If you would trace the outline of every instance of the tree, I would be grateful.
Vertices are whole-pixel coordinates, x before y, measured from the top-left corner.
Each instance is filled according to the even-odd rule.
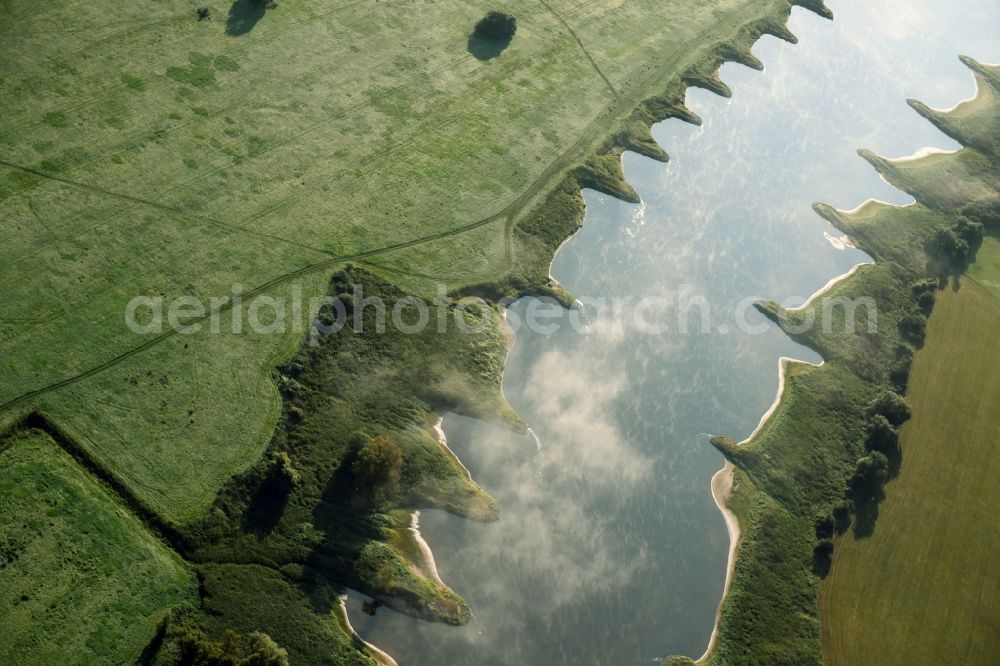
[[[855,471],[849,483],[852,492],[856,498],[862,501],[870,501],[881,497],[883,487],[889,477],[889,461],[883,453],[876,451],[869,455],[857,460]]]
[[[965,241],[973,253],[981,247],[984,235],[984,225],[965,216],[959,216],[954,226],[952,227],[958,237]]]
[[[379,436],[370,439],[361,447],[352,466],[352,470],[361,488],[380,501],[399,494],[403,459],[401,449],[386,437]]]
[[[983,225],[986,229],[995,230],[1000,229],[1000,201],[995,201],[988,202],[983,201],[967,204],[960,209],[960,214]]]
[[[858,459],[854,473],[849,482],[849,496],[853,503],[853,509],[856,518],[854,522],[854,532],[856,537],[868,536],[873,532],[878,513],[879,504],[884,497],[884,485],[888,480],[890,472],[890,463],[885,455],[876,451],[865,457]]]
[[[953,269],[961,270],[968,262],[971,250],[969,243],[958,234],[954,228],[939,228],[929,239],[927,248],[930,254]]]
[[[923,315],[929,316],[933,310],[936,300],[935,292],[929,291],[927,292],[922,292],[916,296],[916,301],[918,308]]]
[[[902,344],[897,344],[894,351],[895,359],[890,368],[890,378],[894,390],[898,393],[904,393],[908,382],[908,378],[913,359],[913,350],[908,345]]]
[[[886,417],[880,414],[876,414],[870,419],[865,444],[867,451],[880,453],[885,456],[889,463],[889,472],[892,476],[898,471],[901,460],[901,452],[898,433]]]
[[[374,583],[379,589],[390,592],[396,587],[397,582],[396,567],[390,562],[386,562],[377,571],[374,578]]]
[[[913,312],[903,316],[900,320],[898,326],[903,337],[919,347],[923,344],[925,336],[927,318],[918,312]]]
[[[270,453],[266,469],[262,471],[259,484],[254,492],[250,503],[244,515],[244,527],[259,533],[271,532],[280,520],[292,491],[299,482],[300,477],[289,456],[285,451]]]
[[[817,520],[815,527],[815,532],[817,539],[829,539],[834,535],[835,521],[834,517],[831,515],[827,515]]]
[[[893,426],[898,427],[910,419],[912,415],[911,409],[904,397],[895,392],[890,390],[885,390],[870,405],[869,412],[874,415],[881,415]]]
[[[928,316],[931,314],[936,300],[936,292],[939,286],[939,282],[934,279],[924,279],[913,283],[910,287],[918,308],[923,315]]]
[[[287,651],[279,646],[269,635],[259,632],[253,632],[244,637],[244,646],[245,662],[247,666],[288,666],[289,662]]]
[[[177,663],[186,666],[289,666],[288,653],[266,634],[258,632],[253,632],[242,637],[232,630],[227,630],[221,642],[211,641],[202,631],[183,628],[176,631],[176,638],[180,651]]]
[[[517,26],[515,17],[510,13],[503,11],[490,11],[475,25],[475,34],[488,39],[501,40],[510,41],[516,33]]]
[[[930,278],[922,279],[915,282],[911,285],[911,291],[916,296],[922,293],[935,291],[940,287],[938,280]]]
[[[287,452],[280,451],[273,454],[271,465],[269,471],[270,480],[282,489],[289,490],[299,482],[299,474],[292,462]]]

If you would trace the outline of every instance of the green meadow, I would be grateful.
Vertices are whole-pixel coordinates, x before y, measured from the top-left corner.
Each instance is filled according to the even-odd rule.
[[[68,664],[133,662],[141,654],[158,626],[171,609],[187,605],[197,600],[197,580],[192,569],[154,535],[108,489],[82,469],[54,440],[38,430],[27,430],[0,440],[0,617],[0,662],[7,664]]]

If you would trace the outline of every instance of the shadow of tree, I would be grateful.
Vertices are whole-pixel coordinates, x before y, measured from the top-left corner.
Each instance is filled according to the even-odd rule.
[[[264,536],[274,530],[283,515],[290,494],[290,487],[272,475],[265,479],[254,495],[243,517],[242,524],[242,530]]]
[[[264,15],[267,3],[261,0],[236,0],[229,10],[225,31],[228,36],[240,36],[250,32]]]
[[[853,530],[855,539],[860,539],[869,537],[874,533],[877,520],[879,513],[879,506],[885,495],[883,490],[879,489],[876,493],[864,498],[855,499],[855,519]]]
[[[468,52],[481,61],[489,60],[497,57],[510,45],[511,39],[493,39],[482,37],[474,32],[469,35],[467,46]]]
[[[903,463],[903,452],[901,447],[898,447],[887,454],[889,462],[889,478],[892,479],[898,477]]]
[[[826,578],[832,566],[832,556],[833,552],[832,543],[828,539],[819,544],[814,548],[812,569],[815,575],[821,578]]]

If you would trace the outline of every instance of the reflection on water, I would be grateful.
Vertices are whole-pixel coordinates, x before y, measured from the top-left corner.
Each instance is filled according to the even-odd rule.
[[[634,207],[587,191],[587,224],[558,254],[552,273],[578,297],[628,297],[686,293],[704,298],[711,308],[712,330],[696,334],[643,335],[627,322],[597,315],[583,333],[568,326],[548,337],[521,330],[505,374],[505,395],[534,428],[542,444],[455,416],[444,419],[450,445],[503,508],[503,520],[486,526],[435,511],[422,512],[423,534],[435,552],[440,576],[470,602],[476,618],[462,629],[418,622],[383,609],[373,619],[361,614],[356,597],[349,605],[356,630],[407,666],[447,664],[645,664],[670,654],[700,655],[707,642],[723,583],[728,536],[709,491],[709,479],[723,461],[706,442],[707,433],[747,436],[774,397],[781,354],[816,361],[816,355],[788,341],[772,327],[752,336],[733,324],[733,310],[748,297],[767,296],[794,306],[866,256],[844,244],[809,207],[815,199],[850,209],[869,196],[904,204],[910,198],[886,185],[854,152],[862,146],[895,158],[926,146],[957,147],[904,105],[905,97],[917,97],[934,106],[947,106],[973,93],[971,74],[956,60],[959,52],[992,62],[1000,60],[1000,7],[992,0],[923,0],[893,1],[833,0],[833,24],[796,8],[789,27],[801,38],[796,47],[765,37],[753,50],[768,68],[763,74],[726,64],[721,75],[735,90],[731,101],[692,89],[687,102],[706,121],[700,129],[671,119],[654,128],[654,135],[673,157],[667,166],[628,153],[625,172],[644,202]],[[751,312],[750,324],[764,321]]]

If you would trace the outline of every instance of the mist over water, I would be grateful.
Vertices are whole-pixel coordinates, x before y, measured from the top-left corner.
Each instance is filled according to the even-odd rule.
[[[797,306],[830,279],[869,259],[856,249],[839,249],[823,234],[840,235],[810,209],[815,200],[849,210],[870,197],[904,205],[912,199],[883,182],[854,151],[864,147],[889,157],[908,155],[927,145],[950,150],[959,147],[904,104],[912,96],[934,107],[948,107],[974,93],[972,74],[956,59],[959,52],[987,62],[1000,62],[1000,6],[993,0],[933,0],[897,1],[830,0],[833,23],[796,8],[788,25],[801,41],[796,47],[766,36],[752,49],[767,67],[763,74],[729,63],[720,74],[735,92],[732,101],[692,88],[687,104],[705,120],[701,128],[672,119],[653,127],[653,135],[672,157],[666,165],[627,153],[624,159],[626,177],[642,197],[642,205],[626,204],[587,190],[587,223],[559,252],[551,273],[577,297],[655,296],[683,291],[705,298],[712,311],[711,331],[645,336],[620,319],[595,317],[583,333],[566,325],[549,337],[522,328],[508,360],[504,383],[506,398],[533,428],[541,443],[450,414],[443,423],[451,447],[503,509],[502,521],[484,525],[436,511],[421,512],[422,533],[434,550],[440,576],[471,604],[475,619],[462,628],[419,622],[381,608],[374,618],[362,614],[356,596],[348,603],[355,629],[407,666],[451,664],[647,664],[671,654],[698,656],[705,650],[723,585],[728,543],[725,525],[710,496],[709,479],[724,461],[707,442],[708,433],[746,437],[773,400],[778,383],[777,359],[783,355],[816,362],[818,355],[792,343],[771,325],[759,336],[739,330],[731,314],[746,297],[765,297]],[[762,325],[763,318],[752,312],[747,321]],[[521,301],[512,310],[521,315],[528,303]]]

